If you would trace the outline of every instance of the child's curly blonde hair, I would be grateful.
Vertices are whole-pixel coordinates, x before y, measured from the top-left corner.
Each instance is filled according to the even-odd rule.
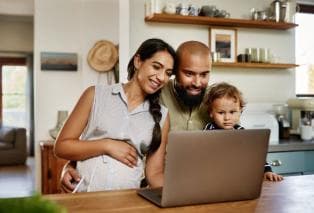
[[[222,83],[216,83],[210,86],[208,92],[206,96],[205,103],[208,107],[208,112],[211,112],[212,110],[212,104],[214,101],[214,100],[225,97],[232,98],[236,101],[234,102],[239,102],[241,111],[242,111],[246,104],[244,100],[241,92],[234,86],[230,84],[225,82],[220,82]]]

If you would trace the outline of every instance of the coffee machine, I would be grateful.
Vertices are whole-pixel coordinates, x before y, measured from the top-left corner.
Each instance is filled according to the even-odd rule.
[[[294,99],[289,99],[287,103],[288,103],[288,106],[291,111],[291,128],[290,133],[293,134],[300,134],[300,129],[301,125],[310,125],[314,128],[314,98],[296,98]]]

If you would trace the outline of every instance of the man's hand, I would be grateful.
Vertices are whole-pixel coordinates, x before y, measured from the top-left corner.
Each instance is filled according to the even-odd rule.
[[[81,178],[78,172],[72,165],[68,164],[66,164],[63,169],[61,177],[61,187],[60,187],[62,192],[65,193],[71,193],[74,189],[76,185],[80,180]]]

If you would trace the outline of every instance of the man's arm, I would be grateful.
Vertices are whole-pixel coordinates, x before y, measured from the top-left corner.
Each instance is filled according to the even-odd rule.
[[[74,189],[76,185],[80,180],[81,178],[77,170],[76,169],[76,161],[68,161],[64,166],[61,174],[60,185],[61,191],[64,193],[71,193]]]

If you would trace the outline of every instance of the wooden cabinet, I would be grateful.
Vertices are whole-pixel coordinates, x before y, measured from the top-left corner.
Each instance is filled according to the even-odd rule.
[[[180,15],[160,14],[153,14],[144,18],[146,22],[156,22],[165,23],[182,24],[203,25],[224,27],[243,28],[269,29],[278,30],[286,30],[291,29],[299,25],[292,23],[281,22],[253,20],[245,19],[221,18],[208,17],[200,16],[184,16]],[[271,69],[287,69],[296,67],[299,65],[288,63],[223,63],[219,62],[217,63],[213,63],[213,67],[244,68]]]
[[[42,194],[47,194],[60,193],[60,187],[59,185],[61,173],[63,167],[67,160],[62,159],[58,158],[55,156],[53,151],[54,141],[42,141],[41,143],[40,141],[41,155],[41,170]]]
[[[272,166],[273,171],[279,174],[285,175],[288,176],[294,175],[313,174],[314,172],[314,151],[297,151],[293,152],[284,152],[268,153],[267,158],[267,160]]]

